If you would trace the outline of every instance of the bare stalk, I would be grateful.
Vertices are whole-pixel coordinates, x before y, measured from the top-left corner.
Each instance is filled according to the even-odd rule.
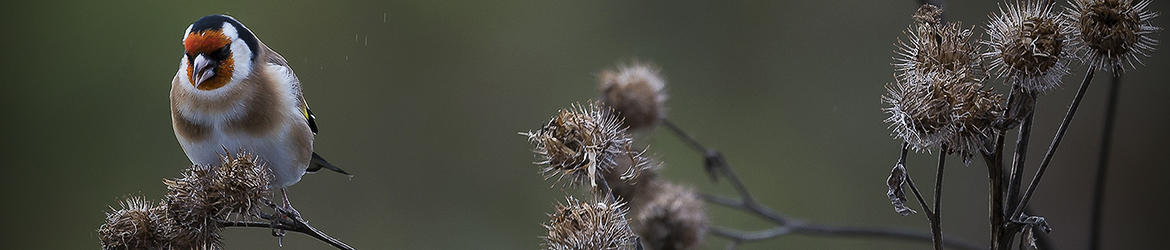
[[[996,143],[991,153],[985,154],[984,157],[988,170],[989,188],[989,221],[991,232],[992,250],[999,249],[998,244],[1002,227],[1004,224],[1004,178],[1002,158],[1005,137],[1004,132],[1001,131],[996,134]]]
[[[1015,209],[1011,219],[1016,220],[1020,217],[1028,203],[1051,160],[1063,137],[1091,81],[1094,74],[1094,67],[1089,67],[1088,71],[1078,90],[1076,95],[1049,148],[1043,159],[1039,168],[1033,179]]]
[[[907,183],[911,190],[915,195],[916,198],[919,202],[921,207],[929,220],[934,218],[933,212],[930,207],[926,202],[926,201],[916,187],[911,177],[907,174]]]
[[[941,250],[943,249],[941,229],[941,198],[943,177],[946,153],[946,145],[943,145],[939,153],[938,165],[936,178],[933,214],[932,219],[930,220],[933,236],[934,245],[936,250]]]
[[[734,242],[754,241],[767,239],[793,233],[798,233],[811,236],[830,237],[884,238],[904,239],[922,241],[929,241],[933,239],[932,234],[905,228],[885,228],[834,226],[803,223],[797,224],[784,225],[758,231],[745,232],[722,228],[711,228],[711,234],[730,239]],[[964,241],[944,238],[944,245],[961,249],[974,250],[983,250],[987,247]]]
[[[693,148],[705,156],[708,170],[712,175],[712,179],[718,173],[727,178],[738,194],[739,198],[729,198],[700,194],[705,201],[730,207],[748,212],[773,223],[778,226],[766,230],[751,232],[743,232],[720,228],[711,228],[710,234],[730,239],[727,249],[735,249],[741,242],[761,240],[791,234],[796,234],[831,237],[863,237],[918,241],[933,241],[933,234],[922,232],[916,232],[910,229],[883,227],[847,227],[820,225],[789,217],[783,214],[757,202],[735,172],[726,163],[719,151],[705,147],[667,119],[662,123]],[[958,238],[941,241],[946,245],[971,250],[983,250],[987,248]],[[918,199],[928,217],[932,217],[933,213],[914,185],[911,179],[907,175],[907,182]]]
[[[259,218],[271,221],[269,222],[233,221],[219,222],[223,227],[242,227],[265,228],[290,231],[301,233],[312,237],[322,241],[338,249],[349,250],[353,250],[354,248],[338,240],[311,226],[298,215],[275,204],[270,202],[266,202],[268,206],[272,208],[276,211],[276,215],[260,213]]]
[[[1015,214],[1014,210],[1006,210],[1016,208],[1023,176],[1025,162],[1030,141],[1030,136],[1034,122],[1034,105],[1037,97],[1037,93],[1031,92],[1029,97],[1032,101],[1025,103],[1033,107],[1022,108],[1029,111],[1021,125],[1018,133],[1009,180],[1005,189],[1006,194],[1001,196],[1004,200],[1000,201],[1003,206],[1001,213],[1005,215]],[[1017,232],[1012,224],[1006,223],[1010,220],[1016,219],[1015,218],[1003,218],[997,226],[993,226],[993,231],[997,231],[993,243],[997,249],[1011,249],[1012,236]]]

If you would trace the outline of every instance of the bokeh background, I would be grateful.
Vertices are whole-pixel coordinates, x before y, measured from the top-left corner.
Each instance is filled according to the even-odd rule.
[[[707,145],[721,149],[760,202],[798,218],[835,225],[883,225],[928,230],[927,221],[921,214],[903,217],[894,213],[885,195],[885,179],[898,156],[899,143],[889,136],[879,98],[893,75],[894,44],[911,21],[917,1],[68,1],[5,1],[0,4],[0,156],[6,169],[0,175],[0,240],[9,249],[98,249],[97,229],[108,210],[129,194],[160,200],[166,191],[160,180],[175,177],[189,163],[174,138],[169,118],[168,90],[182,52],[182,30],[201,16],[218,13],[234,15],[289,61],[303,83],[304,92],[320,120],[316,150],[355,175],[351,178],[329,173],[310,174],[290,189],[292,201],[313,225],[359,249],[538,249],[547,212],[567,194],[584,195],[541,179],[528,142],[516,132],[534,130],[561,108],[598,97],[596,72],[637,58],[660,66],[670,85],[669,117]],[[1166,154],[1170,140],[1169,55],[1159,50],[1138,69],[1126,71],[1121,89],[1105,209],[1104,240],[1107,249],[1158,249],[1170,223]],[[1091,186],[1101,130],[1107,77],[1099,73],[1032,203],[1054,228],[1051,235],[1058,249],[1086,249]],[[951,157],[945,179],[943,228],[947,233],[980,242],[988,241],[986,169],[980,161],[967,168]],[[664,176],[712,194],[734,194],[724,183],[711,183],[701,169],[702,159],[663,128],[636,139],[667,165]],[[1029,167],[1035,169],[1085,70],[1074,63],[1074,74],[1064,78],[1065,86],[1040,97]],[[876,239],[830,238],[793,235],[742,245],[742,249],[928,249],[930,244]],[[229,228],[224,239],[228,249],[328,249],[323,243],[293,233],[280,248],[265,229]],[[947,18],[975,28],[981,36],[988,15],[1000,7],[993,1],[947,1]],[[765,229],[769,224],[734,210],[709,205],[713,224],[747,230]],[[909,158],[909,172],[925,184],[933,179],[935,155],[915,154]],[[728,241],[711,236],[705,249],[722,249]],[[1165,14],[1167,1],[1154,1],[1149,8]],[[1167,27],[1166,16],[1155,18],[1156,25]],[[998,79],[990,85],[1004,91]],[[1165,41],[1164,31],[1152,37]]]

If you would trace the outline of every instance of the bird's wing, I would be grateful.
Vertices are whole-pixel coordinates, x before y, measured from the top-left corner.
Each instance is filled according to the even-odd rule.
[[[267,46],[263,46],[266,54],[267,54],[267,63],[271,66],[284,68],[291,80],[289,83],[293,93],[296,95],[298,107],[301,113],[305,118],[309,127],[314,135],[318,133],[318,128],[315,122],[315,116],[314,116],[302,94],[299,80],[296,76],[292,69],[288,64],[287,60]]]

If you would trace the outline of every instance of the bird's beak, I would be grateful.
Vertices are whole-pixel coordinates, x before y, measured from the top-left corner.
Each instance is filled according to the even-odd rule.
[[[195,81],[191,83],[194,86],[199,86],[203,82],[209,79],[215,75],[213,64],[210,60],[207,59],[204,55],[200,54],[194,60],[193,70],[192,74]]]

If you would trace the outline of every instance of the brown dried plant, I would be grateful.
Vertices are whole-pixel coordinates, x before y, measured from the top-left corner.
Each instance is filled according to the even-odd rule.
[[[555,213],[549,214],[550,222],[544,226],[548,231],[544,244],[544,248],[550,250],[621,250],[634,249],[636,236],[631,231],[625,216],[628,211],[623,203],[616,200],[596,197],[589,201],[581,201],[571,197],[566,197],[567,204],[557,204],[554,208]]]
[[[604,178],[602,175],[613,170],[617,165],[617,160],[625,158],[635,163],[633,168],[626,169],[621,176],[622,181],[635,178],[647,165],[641,151],[632,150],[632,140],[618,119],[602,109],[600,103],[592,102],[587,105],[577,104],[568,109],[563,109],[539,130],[520,134],[526,136],[535,147],[532,151],[537,154],[538,161],[533,164],[546,166],[542,169],[546,179],[559,175],[558,180],[568,179],[567,186],[575,187],[587,184],[595,189],[598,185],[597,178]]]

